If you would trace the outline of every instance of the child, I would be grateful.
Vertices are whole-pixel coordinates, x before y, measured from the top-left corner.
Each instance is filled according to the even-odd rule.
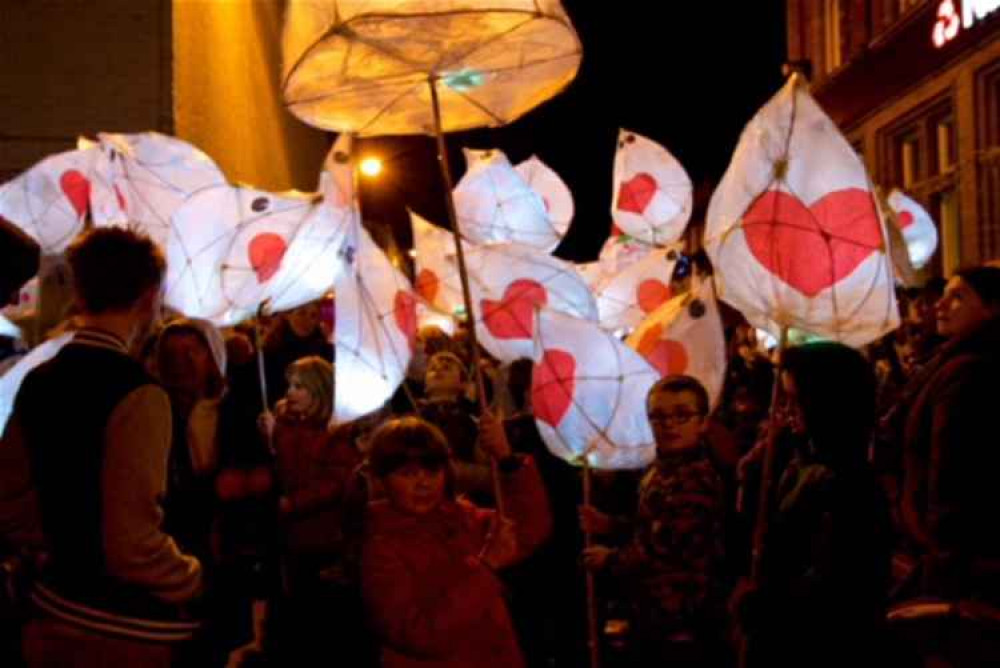
[[[465,366],[459,357],[451,352],[444,351],[433,354],[428,361],[424,377],[425,399],[418,402],[418,415],[440,429],[444,435],[449,446],[456,477],[456,491],[459,495],[466,496],[479,505],[491,505],[493,492],[488,458],[478,445],[479,433],[477,422],[479,406],[467,396],[468,378]]]
[[[298,665],[297,660],[306,661],[327,645],[330,629],[338,628],[340,655],[351,660],[351,665],[362,665],[364,653],[360,603],[355,580],[348,565],[349,546],[344,534],[344,500],[348,482],[362,459],[354,443],[354,431],[351,425],[329,426],[333,402],[333,366],[317,355],[296,360],[287,370],[288,389],[284,398],[277,403],[275,415],[261,418],[265,428],[272,428],[279,491],[278,508],[283,541],[282,554],[285,596],[275,602],[272,629],[276,635],[274,646],[289,665]]]
[[[546,539],[552,525],[545,494],[532,459],[511,454],[501,423],[489,414],[481,419],[481,445],[497,459],[510,522],[498,518],[494,513],[454,499],[454,481],[447,442],[440,430],[419,418],[407,417],[387,422],[371,436],[370,470],[384,487],[386,499],[369,504],[362,556],[362,584],[367,610],[383,645],[382,658],[384,668],[411,667],[434,668],[519,668],[524,666],[496,571],[524,558]]]
[[[656,442],[657,459],[640,483],[638,509],[630,542],[618,550],[599,545],[584,550],[584,564],[593,571],[608,570],[633,585],[642,665],[702,665],[709,660],[711,647],[718,644],[719,621],[724,607],[724,594],[716,589],[722,559],[724,502],[723,483],[712,463],[704,438],[708,423],[709,398],[705,389],[696,379],[686,376],[667,376],[652,387],[647,397],[647,412]],[[592,533],[610,533],[614,524],[611,518],[586,505],[580,510],[583,529]]]

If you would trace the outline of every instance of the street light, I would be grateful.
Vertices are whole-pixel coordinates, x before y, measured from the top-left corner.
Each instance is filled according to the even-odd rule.
[[[381,173],[383,166],[382,161],[376,157],[365,157],[360,164],[360,170],[363,175],[369,178],[375,178]]]

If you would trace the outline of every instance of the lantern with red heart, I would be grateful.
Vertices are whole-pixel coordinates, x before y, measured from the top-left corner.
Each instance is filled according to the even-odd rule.
[[[81,232],[88,213],[94,181],[94,168],[99,149],[91,143],[86,148],[55,154],[41,161],[14,179],[0,186],[0,216],[9,221],[34,239],[41,247],[43,253],[52,255],[62,253],[76,235]]]
[[[644,257],[608,280],[595,291],[601,326],[611,331],[624,329],[630,331],[672,296],[671,280],[677,257],[676,250],[654,249]]]
[[[916,269],[920,269],[926,266],[937,250],[939,239],[937,227],[933,219],[921,205],[898,189],[894,189],[886,200],[896,215],[895,220],[901,231],[912,266]]]
[[[466,256],[474,302],[477,306],[476,323],[478,340],[492,355],[505,362],[531,356],[535,308],[545,308],[592,321],[597,321],[597,309],[592,293],[573,265],[531,247],[514,243],[497,243],[469,247]]]
[[[724,380],[727,360],[725,339],[721,320],[711,282],[698,283],[691,291],[674,298],[657,309],[645,319],[626,341],[627,345],[643,356],[661,375],[685,374],[697,378],[707,390],[713,405],[718,401]]]
[[[778,337],[782,329],[795,328],[859,347],[894,329],[899,321],[890,260],[885,251],[885,230],[868,175],[860,158],[811,96],[798,74],[755,116],[744,131],[727,172],[712,197],[707,216],[704,244],[713,264],[720,297],[742,312],[752,324]]]
[[[591,466],[608,469],[632,469],[647,466],[655,456],[655,447],[645,410],[647,393],[658,377],[657,372],[634,351],[594,323],[551,311],[537,310],[534,341],[534,365],[531,393],[533,410],[538,428],[549,450],[566,461],[579,465],[585,456]]]
[[[315,209],[311,198],[280,196],[247,188],[225,185],[205,189],[195,194],[184,203],[172,218],[172,229],[168,246],[168,267],[165,298],[167,304],[191,317],[201,317],[223,325],[233,324],[253,315],[266,298],[269,283],[281,268],[290,241]]]
[[[619,134],[614,170],[612,217],[617,228],[628,235],[648,244],[663,245],[676,242],[684,231],[692,211],[692,184],[684,168],[666,149],[649,139],[635,133],[622,129]]]
[[[349,259],[347,268],[338,277],[335,284],[335,310],[336,328],[333,335],[335,347],[335,381],[334,418],[339,421],[353,420],[378,409],[391,397],[403,380],[415,346],[417,322],[415,309],[416,301],[409,283],[354,217],[343,239],[344,248],[341,255]]]
[[[416,275],[414,287],[417,294],[430,306],[441,313],[452,316],[461,310],[464,305],[457,267],[451,260],[455,252],[454,238],[450,232],[432,224],[413,212],[410,212],[415,254],[415,265]]]

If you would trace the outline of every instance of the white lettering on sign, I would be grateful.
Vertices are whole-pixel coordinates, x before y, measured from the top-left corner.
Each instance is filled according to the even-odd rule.
[[[940,48],[956,38],[962,28],[968,29],[1000,8],[1000,0],[961,0],[961,13],[956,6],[956,0],[942,0],[938,7],[935,24],[932,33],[932,42],[936,47]]]
[[[1000,0],[963,0],[963,22],[965,28],[969,28],[976,22],[985,18],[986,16],[1000,8]]]

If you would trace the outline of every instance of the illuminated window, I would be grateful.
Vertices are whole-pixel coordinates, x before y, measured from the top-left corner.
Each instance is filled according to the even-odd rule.
[[[933,143],[934,159],[932,165],[932,175],[940,175],[954,169],[957,158],[957,146],[954,117],[950,114],[933,119],[931,139]]]
[[[840,0],[823,0],[823,7],[824,11],[823,18],[825,34],[824,39],[824,60],[826,72],[833,72],[842,65],[842,20],[843,14]]]
[[[922,176],[921,163],[921,144],[919,131],[915,128],[898,137],[896,141],[896,153],[895,157],[897,166],[896,181],[906,188],[911,188]]]

